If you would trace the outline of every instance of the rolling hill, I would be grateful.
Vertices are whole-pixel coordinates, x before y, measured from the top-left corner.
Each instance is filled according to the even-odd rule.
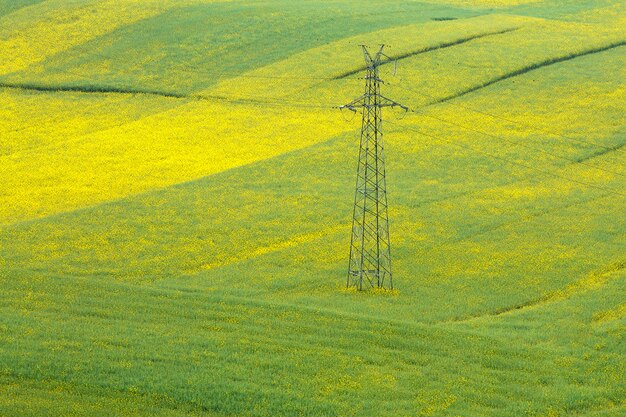
[[[626,212],[626,3],[615,0],[546,0],[314,1],[0,0],[0,416],[200,415],[213,416],[622,416],[626,414]],[[383,44],[397,63],[382,66],[383,94],[411,107],[411,112],[385,111],[384,123],[395,291],[357,293],[344,289],[360,119],[335,108],[362,94],[364,64],[359,44]]]

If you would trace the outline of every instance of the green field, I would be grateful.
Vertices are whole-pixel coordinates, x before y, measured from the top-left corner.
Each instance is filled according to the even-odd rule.
[[[0,405],[0,416],[454,416],[616,417],[626,415],[626,2],[615,0],[454,0],[406,1],[0,0]],[[385,44],[397,63],[381,67],[384,95],[412,107],[408,114],[386,109],[384,123],[395,291],[354,292],[345,289],[360,118],[334,108],[359,96],[364,88],[361,45]]]

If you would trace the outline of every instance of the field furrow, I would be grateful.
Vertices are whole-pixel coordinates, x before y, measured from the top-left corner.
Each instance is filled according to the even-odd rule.
[[[0,1],[0,416],[335,416],[618,417],[624,411],[626,365],[626,221],[625,6],[622,0],[488,0],[376,1],[46,0]],[[394,290],[346,288],[350,237],[364,238],[352,225],[359,141],[369,137],[366,151],[372,157],[372,137],[384,146],[385,200],[387,204]],[[380,94],[412,110],[384,107],[375,123],[378,134],[361,137],[362,115],[338,108],[362,96],[367,68],[361,44],[374,54],[383,43],[386,60],[379,66]],[[382,191],[369,176],[367,201]],[[378,163],[366,172],[382,172]]]

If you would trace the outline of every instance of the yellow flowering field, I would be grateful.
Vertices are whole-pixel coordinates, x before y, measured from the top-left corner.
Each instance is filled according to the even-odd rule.
[[[204,100],[189,102],[153,115],[120,123],[98,131],[81,134],[80,118],[77,124],[71,116],[63,123],[76,123],[70,128],[80,134],[47,145],[5,156],[1,173],[3,193],[11,204],[3,205],[1,216],[4,222],[11,222],[68,210],[183,181],[212,174],[314,143],[325,137],[329,137],[348,128],[325,112],[304,113],[294,110],[288,113],[283,109],[262,109],[257,106],[236,105],[227,106],[217,101]],[[319,129],[311,130],[307,127],[318,121],[325,121]],[[62,130],[68,129],[67,124],[62,124]],[[62,136],[62,131],[51,136]]]
[[[153,0],[115,0],[95,2],[54,0],[41,2],[18,10],[8,15],[0,17],[0,52],[4,57],[0,69],[0,73],[8,73],[21,70],[50,56],[56,54],[121,27],[162,12],[173,7],[179,7],[194,3],[194,0],[188,0],[173,2],[165,2]]]
[[[290,1],[0,0],[0,359],[0,416],[183,416],[558,416],[617,417],[626,414],[624,329],[626,281],[626,137],[626,39],[622,0],[511,0],[406,2]],[[345,288],[361,115],[336,108],[362,95],[364,68],[361,43],[375,51],[382,42],[391,61],[380,68],[382,94],[408,106],[410,111],[383,108],[382,130],[385,148],[394,290],[357,292]]]

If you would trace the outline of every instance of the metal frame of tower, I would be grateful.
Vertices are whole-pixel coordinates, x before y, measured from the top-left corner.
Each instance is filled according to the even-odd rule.
[[[381,45],[378,51],[373,57],[365,45],[361,45],[366,62],[365,91],[363,95],[350,103],[339,107],[355,111],[360,107],[362,114],[362,123],[353,214],[347,287],[354,287],[360,290],[371,288],[393,289],[390,248],[387,193],[382,128],[382,107],[399,107],[407,111],[407,107],[385,97],[380,94],[380,84],[384,82],[379,77],[379,66],[392,58],[382,53],[385,45]]]

